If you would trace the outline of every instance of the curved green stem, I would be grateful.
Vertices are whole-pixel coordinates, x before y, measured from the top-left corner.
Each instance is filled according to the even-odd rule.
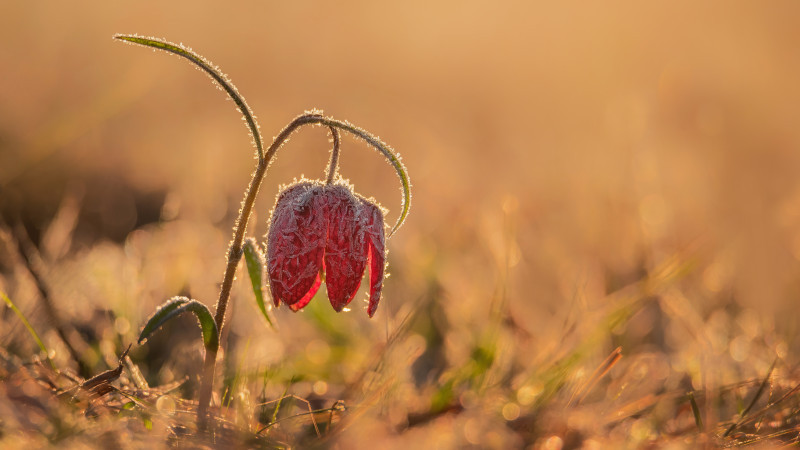
[[[410,181],[405,167],[402,163],[399,156],[386,144],[377,137],[363,129],[353,125],[346,121],[341,121],[331,118],[324,117],[315,122],[331,127],[335,127],[348,132],[365,141],[385,156],[390,163],[395,169],[400,180],[403,193],[403,197],[401,205],[401,212],[395,224],[387,237],[391,236],[398,230],[405,220],[410,209]]]
[[[342,121],[324,116],[319,111],[311,111],[297,117],[288,125],[281,132],[267,150],[265,157],[267,166],[275,153],[284,143],[291,133],[301,126],[311,124],[319,124],[346,131],[365,141],[386,157],[389,162],[395,169],[400,180],[403,193],[400,214],[388,237],[394,234],[404,222],[410,209],[410,180],[407,174],[407,170],[394,150],[378,138],[365,130],[346,121]]]

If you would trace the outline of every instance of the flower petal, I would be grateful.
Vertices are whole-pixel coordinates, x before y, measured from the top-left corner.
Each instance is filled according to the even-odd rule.
[[[366,266],[366,252],[363,223],[359,220],[361,205],[348,188],[340,185],[326,186],[324,195],[325,213],[327,221],[327,237],[324,260],[326,276],[326,283],[329,299],[334,309],[339,312],[350,302],[357,292]]]
[[[319,284],[318,278],[324,252],[325,232],[325,223],[322,212],[317,210],[319,202],[315,200],[321,193],[322,187],[308,182],[303,182],[291,186],[281,193],[276,203],[267,237],[267,270],[269,277],[271,294],[276,307],[282,301],[292,306],[305,300],[308,293],[313,297],[312,289]]]
[[[385,235],[383,213],[377,206],[366,200],[362,200],[362,219],[365,226],[365,231],[368,260],[369,260],[370,284],[369,303],[367,311],[370,318],[375,314],[381,296],[382,284],[385,274]]]
[[[305,295],[305,296],[295,303],[287,305],[295,312],[306,306],[311,300],[320,288],[322,281],[320,274],[318,273],[314,282],[311,288]]]

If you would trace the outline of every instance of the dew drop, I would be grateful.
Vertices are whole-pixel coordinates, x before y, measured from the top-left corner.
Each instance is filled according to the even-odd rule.
[[[174,400],[168,395],[164,395],[159,397],[156,402],[156,406],[157,410],[163,413],[170,415],[174,414],[176,409],[176,405]]]

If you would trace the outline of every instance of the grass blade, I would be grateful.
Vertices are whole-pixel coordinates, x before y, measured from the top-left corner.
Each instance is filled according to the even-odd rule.
[[[167,321],[187,311],[194,313],[198,319],[201,327],[204,344],[207,351],[217,352],[219,342],[219,337],[217,327],[211,314],[205,305],[195,300],[192,300],[186,297],[173,297],[158,308],[154,314],[148,319],[139,336],[138,343],[141,344],[155,331]]]
[[[689,392],[689,399],[695,421],[697,427],[699,432],[703,432],[704,427],[703,425],[702,416],[698,405],[695,399],[693,392]]]
[[[44,354],[49,364],[54,371],[58,371],[52,360],[50,359],[48,350],[36,331],[24,315],[16,306],[4,292],[0,291],[0,297],[2,297],[4,301],[15,313],[20,319],[37,344],[40,349]]]
[[[246,239],[243,247],[245,260],[251,282],[257,305],[268,323],[271,327],[275,327],[268,313],[264,300],[264,295],[262,285],[265,264],[263,254],[253,238]]]
[[[738,421],[730,426],[723,435],[723,437],[726,437],[732,433],[740,423],[740,422],[744,421],[750,411],[765,391],[778,359],[774,360],[760,386],[747,408],[742,412],[739,421]]]

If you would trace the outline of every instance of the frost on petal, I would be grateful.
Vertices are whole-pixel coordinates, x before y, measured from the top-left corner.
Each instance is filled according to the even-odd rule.
[[[353,195],[347,187],[339,185],[326,187],[323,198],[325,206],[324,210],[327,222],[327,239],[324,260],[326,276],[326,283],[329,299],[335,311],[340,311],[350,302],[357,292],[366,266],[365,235],[363,224],[359,219],[361,212],[361,204]]]
[[[369,295],[368,315],[371,317],[375,314],[381,296],[382,286],[385,270],[385,235],[383,214],[377,206],[365,200],[361,199],[362,207],[361,220],[364,224],[367,252],[369,263],[369,280],[370,284]]]
[[[322,212],[315,209],[319,203],[316,199],[322,192],[322,186],[307,182],[303,182],[291,186],[281,193],[274,209],[267,237],[267,270],[269,277],[271,295],[277,307],[282,300],[295,310],[304,306],[313,295],[312,290],[319,287],[319,275],[324,251],[325,233],[325,223]],[[306,300],[307,293],[312,295]],[[302,306],[295,305],[304,301]]]

